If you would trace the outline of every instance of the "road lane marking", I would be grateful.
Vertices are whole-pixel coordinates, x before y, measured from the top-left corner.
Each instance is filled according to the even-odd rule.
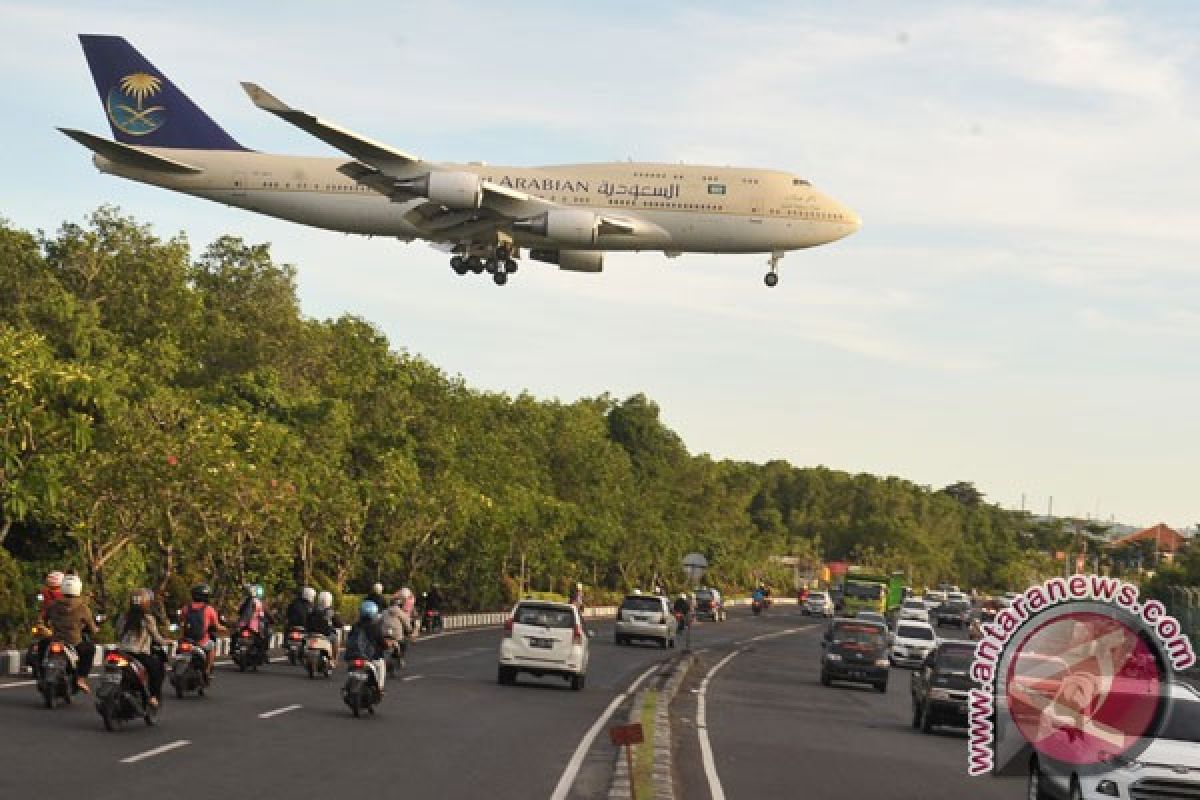
[[[179,740],[120,760],[120,763],[135,763],[144,759],[159,755],[191,744],[190,740]]]
[[[22,681],[10,683],[0,684],[0,689],[4,689],[29,686],[37,684],[35,680],[28,680],[26,681]]]
[[[279,715],[303,708],[299,703],[287,706],[258,714],[259,719],[267,719]]]
[[[565,800],[571,789],[585,757],[598,733],[628,695],[632,694],[643,681],[663,665],[657,662],[638,676],[625,691],[615,697],[605,710],[596,720],[580,742],[558,782],[550,800]]]
[[[421,675],[411,675],[409,676],[404,676],[401,680],[406,682],[416,680],[425,676]]]

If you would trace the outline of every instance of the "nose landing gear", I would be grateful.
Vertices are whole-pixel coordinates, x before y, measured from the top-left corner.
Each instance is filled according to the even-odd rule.
[[[764,278],[765,285],[772,288],[776,286],[779,280],[778,267],[778,262],[786,255],[782,252],[776,251],[771,253],[768,261],[769,269]]]

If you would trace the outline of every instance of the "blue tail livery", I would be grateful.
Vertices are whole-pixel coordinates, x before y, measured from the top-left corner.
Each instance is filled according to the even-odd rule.
[[[80,40],[114,137],[117,141],[131,145],[172,148],[216,150],[246,150],[228,134],[122,37],[107,35],[79,35]]]

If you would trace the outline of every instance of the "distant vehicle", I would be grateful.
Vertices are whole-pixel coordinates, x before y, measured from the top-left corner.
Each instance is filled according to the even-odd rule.
[[[968,642],[942,640],[935,649],[923,660],[921,668],[913,673],[911,681],[912,713],[912,726],[930,734],[935,726],[942,725],[966,726],[968,693],[974,685],[969,676],[969,670],[975,651],[975,644]]]
[[[969,602],[948,600],[936,610],[936,623],[940,626],[953,626],[964,629],[969,625],[972,611]]]
[[[519,601],[505,625],[505,634],[500,646],[497,682],[503,685],[514,684],[518,673],[525,672],[535,676],[558,675],[569,681],[572,689],[577,690],[584,688],[589,658],[589,644],[578,609],[571,604],[542,601]]]
[[[938,644],[938,638],[932,626],[925,622],[900,619],[892,638],[890,657],[893,664],[899,666],[919,666]]]
[[[812,591],[808,595],[801,607],[801,614],[804,616],[813,615],[827,617],[833,617],[835,612],[834,605],[832,600],[827,592],[819,591]]]
[[[970,604],[971,601],[969,596],[965,593],[958,591],[951,591],[946,594],[945,602],[961,602]]]
[[[946,594],[944,591],[930,590],[923,595],[923,599],[929,604],[931,608],[935,608],[942,603],[946,601]]]
[[[845,577],[843,583],[843,609],[845,613],[852,614],[858,611],[876,611],[884,614],[899,607],[903,601],[906,579],[903,573],[894,573],[889,576],[852,568]]]
[[[658,595],[627,595],[618,610],[615,626],[615,644],[620,645],[630,644],[634,640],[650,640],[658,642],[663,648],[674,647],[676,625],[668,599]]]
[[[899,610],[899,620],[913,620],[925,623],[929,623],[929,610],[925,602],[919,599],[910,599],[904,601]]]
[[[825,632],[822,642],[820,681],[823,686],[830,686],[833,681],[869,683],[879,692],[887,692],[890,663],[888,656],[888,632],[886,626],[853,618],[834,618]]]
[[[722,595],[718,590],[706,587],[702,587],[695,590],[693,594],[695,605],[694,617],[698,619],[703,618],[715,621],[724,621],[727,617]]]
[[[1114,798],[1200,798],[1200,693],[1188,684],[1176,683],[1170,687],[1170,708],[1163,730],[1135,760],[1115,758],[1109,771],[1079,773],[1076,766],[1038,755],[1031,757],[1027,797],[1042,800],[1049,798],[1074,798],[1110,800]]]
[[[854,619],[865,622],[870,622],[882,625],[886,628],[890,626],[886,616],[877,612],[867,611],[863,611],[855,614]]]

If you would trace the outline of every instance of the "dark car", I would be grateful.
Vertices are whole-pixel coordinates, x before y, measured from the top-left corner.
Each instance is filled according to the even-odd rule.
[[[943,640],[925,660],[921,668],[912,674],[911,685],[912,709],[912,726],[928,734],[938,725],[967,726],[968,692],[976,685],[968,675],[975,652],[975,644],[970,642]]]
[[[722,621],[726,619],[726,613],[723,602],[723,598],[718,590],[704,587],[694,590],[695,606],[695,618],[700,619],[710,619],[714,621]]]
[[[952,625],[959,628],[965,628],[970,624],[971,610],[971,603],[960,601],[947,601],[938,607],[936,611],[936,622],[938,626],[948,626]]]
[[[878,691],[886,693],[890,663],[888,657],[888,630],[886,625],[852,618],[837,618],[832,621],[825,632],[822,643],[820,682],[827,687],[834,681],[869,683]]]

